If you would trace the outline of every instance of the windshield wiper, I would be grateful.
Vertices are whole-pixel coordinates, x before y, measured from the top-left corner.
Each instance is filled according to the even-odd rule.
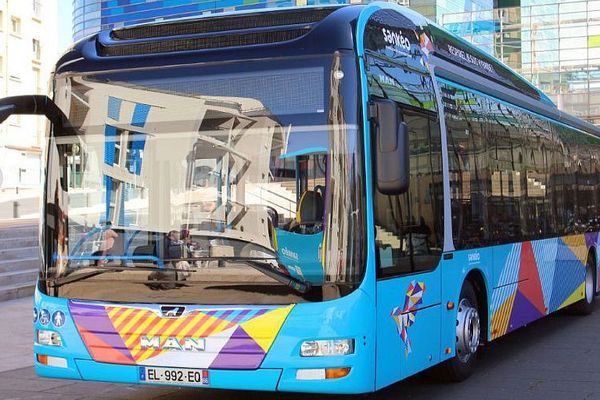
[[[242,262],[248,265],[254,269],[270,277],[300,293],[304,294],[311,290],[311,283],[293,277],[282,272],[273,267],[268,261],[278,261],[277,256],[269,257],[241,257],[237,256],[221,257],[212,257],[208,256],[206,257],[187,258],[165,259],[162,261],[167,262],[173,262],[186,261],[190,262],[199,261],[221,261]]]
[[[154,271],[158,270],[163,271],[179,271],[174,267],[166,267],[168,268],[154,266],[138,265],[131,267],[120,265],[112,266],[114,265],[90,265],[88,266],[80,267],[70,270],[68,275],[60,276],[61,277],[48,278],[47,281],[52,287],[59,287],[65,284],[72,283],[79,281],[109,272],[121,272],[125,270],[148,271]],[[75,274],[79,269],[92,270]]]
[[[257,258],[245,257],[208,257],[167,259],[161,260],[153,256],[71,256],[70,259],[82,260],[135,261],[142,261],[151,262],[159,260],[158,265],[149,266],[137,265],[134,267],[130,267],[123,265],[91,265],[80,268],[94,270],[74,275],[69,275],[48,279],[48,283],[54,287],[59,287],[63,285],[76,282],[108,272],[121,272],[126,269],[130,270],[149,271],[179,271],[179,268],[168,266],[168,262],[173,262],[186,261],[190,262],[199,261],[221,261],[241,262],[271,278],[302,294],[307,293],[311,288],[311,283],[290,276],[276,269],[268,261],[277,261],[277,257],[261,257]],[[190,268],[190,272],[196,270],[196,268]]]
[[[272,267],[270,263],[264,262],[260,262],[256,260],[250,260],[242,258],[243,259],[239,260],[244,262],[256,270],[270,277],[300,293],[304,294],[311,290],[311,285],[309,282],[297,279],[282,272]]]

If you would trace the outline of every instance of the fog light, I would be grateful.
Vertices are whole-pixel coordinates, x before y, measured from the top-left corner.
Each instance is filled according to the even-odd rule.
[[[299,369],[296,373],[296,379],[301,380],[320,380],[325,379],[326,375],[325,369]]]
[[[45,355],[38,354],[37,357],[37,361],[41,364],[49,366],[64,368],[67,368],[67,361],[65,358],[49,356]]]
[[[56,346],[62,346],[62,340],[60,335],[56,332],[48,330],[38,330],[36,337],[36,342],[41,345]]]
[[[301,344],[300,355],[304,357],[330,356],[347,355],[354,353],[354,339],[341,339],[337,340],[316,340],[306,341]]]
[[[335,379],[346,377],[350,372],[352,368],[346,367],[342,368],[312,369],[301,369],[297,370],[296,375],[296,379],[301,380],[312,380]]]

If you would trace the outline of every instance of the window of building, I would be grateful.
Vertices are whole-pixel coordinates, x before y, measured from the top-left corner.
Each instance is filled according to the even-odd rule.
[[[34,18],[41,19],[41,13],[42,9],[41,2],[38,0],[32,0],[32,4],[33,14]]]
[[[32,39],[32,46],[33,56],[34,60],[40,60],[41,58],[41,48],[40,41],[37,39]]]
[[[33,68],[32,71],[34,76],[34,80],[36,89],[36,93],[40,94],[44,92],[43,91],[41,80],[41,73],[39,68]]]
[[[20,18],[16,17],[12,16],[14,17],[11,17],[11,33],[15,34],[16,35],[21,35],[21,22]]]

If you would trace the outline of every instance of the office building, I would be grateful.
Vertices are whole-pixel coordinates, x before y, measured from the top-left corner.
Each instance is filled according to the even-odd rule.
[[[48,87],[48,79],[57,56],[57,0],[38,1],[0,0],[0,85],[0,97],[34,93],[47,95]],[[41,161],[41,151],[46,124],[43,117],[11,116],[6,122],[0,125],[0,189],[34,187],[39,186],[42,166]]]
[[[593,123],[600,124],[600,0],[522,0],[519,7],[501,7],[490,10],[447,13],[438,21],[451,31],[480,45],[527,78],[546,93],[557,105],[560,109],[588,120]]]

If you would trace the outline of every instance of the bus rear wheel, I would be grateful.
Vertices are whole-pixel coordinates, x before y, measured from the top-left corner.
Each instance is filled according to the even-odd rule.
[[[457,312],[456,331],[456,352],[455,357],[447,361],[440,366],[440,376],[443,380],[453,382],[459,382],[468,378],[472,373],[475,368],[477,355],[481,340],[481,324],[480,311],[476,293],[473,285],[470,281],[466,281],[461,291]]]
[[[595,271],[595,258],[592,253],[588,256],[588,260],[586,264],[585,287],[585,297],[580,301],[573,306],[573,310],[580,315],[588,315],[592,313],[594,309],[596,293],[595,286],[596,279],[594,269]]]

